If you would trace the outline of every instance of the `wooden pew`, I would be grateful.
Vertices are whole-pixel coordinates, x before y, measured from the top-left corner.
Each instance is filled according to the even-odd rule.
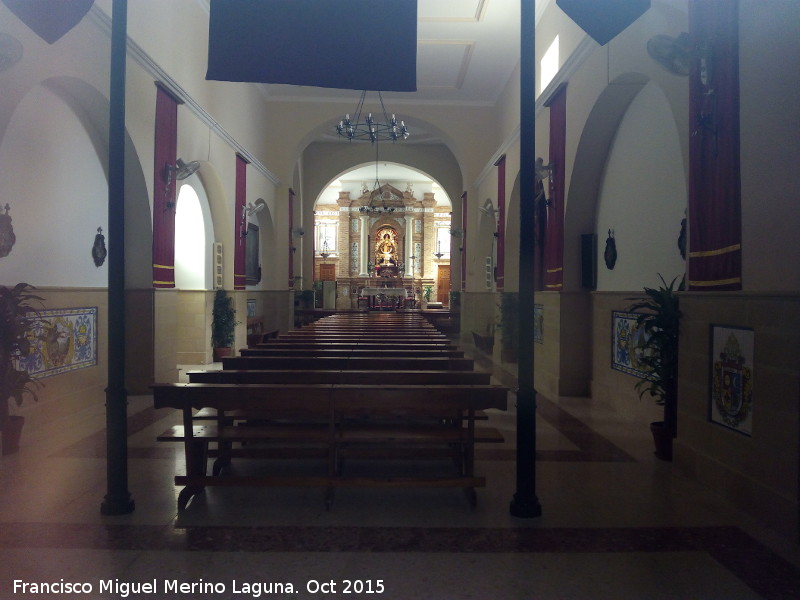
[[[298,339],[290,341],[276,341],[257,344],[253,348],[280,349],[294,349],[298,348],[309,349],[362,349],[366,350],[371,349],[377,350],[387,348],[386,342],[333,342],[309,341]],[[424,350],[428,349],[457,350],[457,346],[453,344],[447,344],[436,342],[430,343],[404,343],[395,345],[399,348],[410,350]]]
[[[342,370],[346,369],[365,370],[403,370],[436,371],[445,370],[468,371],[474,370],[474,359],[454,357],[376,357],[372,356],[354,357],[332,357],[318,356],[300,357],[278,356],[238,356],[236,357],[224,357],[222,361],[223,369],[288,369],[311,370]]]
[[[195,370],[186,372],[190,383],[303,383],[326,384],[343,383],[381,385],[427,385],[431,384],[444,385],[450,384],[471,385],[479,384],[486,385],[490,383],[491,373],[476,371],[433,371],[399,370],[386,371],[366,370],[267,370],[246,369],[248,370]]]
[[[186,384],[153,384],[154,408],[174,408],[182,411],[183,425],[174,427],[157,438],[161,441],[183,441],[185,450],[187,474],[175,477],[175,484],[185,486],[178,497],[178,509],[183,510],[191,498],[209,485],[233,486],[308,485],[326,487],[326,506],[330,508],[335,488],[343,485],[463,487],[472,507],[475,503],[475,487],[485,486],[485,479],[474,474],[475,411],[489,409],[506,409],[508,388],[497,385],[398,385],[318,384],[232,384],[190,383]],[[323,452],[326,472],[316,475],[278,476],[222,476],[222,469],[233,456],[259,456],[260,446],[232,447],[237,442],[269,443],[276,442],[315,447]],[[343,469],[343,458],[354,450],[361,457],[385,458],[390,447],[403,451],[411,449],[436,450],[452,458],[456,466],[456,473],[430,478],[412,474],[407,477],[387,477],[381,472],[351,476]],[[219,415],[215,424],[195,425],[192,411],[203,408],[217,409]],[[259,425],[239,425],[225,415],[231,411],[262,420]],[[211,442],[218,443],[219,458],[211,475],[207,475],[207,460]]]
[[[253,348],[243,348],[239,351],[240,356],[267,357],[275,356],[300,357],[316,356],[321,357],[372,357],[376,358],[395,357],[427,358],[442,357],[450,357],[459,358],[464,357],[464,351],[459,350],[433,349],[409,349],[402,347],[386,347],[379,349],[344,348],[346,349],[328,348],[323,346],[309,349],[299,348],[271,348],[267,347]]]

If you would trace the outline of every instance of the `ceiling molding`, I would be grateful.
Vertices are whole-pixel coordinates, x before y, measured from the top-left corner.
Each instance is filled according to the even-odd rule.
[[[545,103],[559,86],[567,84],[570,79],[584,63],[592,52],[600,46],[589,35],[585,35],[574,51],[565,61],[554,78],[536,99],[535,108],[535,113],[538,117],[540,112],[546,108]],[[520,132],[520,125],[518,124],[490,159],[472,186],[478,188],[495,167],[495,163],[505,154],[509,151],[510,147],[519,140]]]
[[[483,19],[489,0],[478,0],[476,6],[473,16],[465,17],[419,17],[418,22],[429,22],[444,23],[446,22],[475,23],[479,22]],[[464,0],[459,1],[464,2]]]
[[[455,46],[463,48],[463,53],[461,59],[459,68],[453,85],[426,85],[422,84],[418,85],[419,89],[453,89],[460,90],[462,87],[473,56],[475,42],[467,40],[419,40],[418,46]]]
[[[127,40],[127,55],[138,64],[153,78],[154,82],[159,82],[172,94],[178,99],[197,117],[230,146],[234,151],[242,156],[253,167],[275,185],[280,185],[280,179],[256,158],[214,119],[207,111],[137,44],[128,35]],[[89,12],[90,21],[102,32],[110,38],[112,29],[110,17],[94,4]]]

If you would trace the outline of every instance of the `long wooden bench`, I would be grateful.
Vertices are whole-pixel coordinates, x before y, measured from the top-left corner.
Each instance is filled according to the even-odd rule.
[[[370,385],[426,385],[430,384],[443,385],[453,384],[466,385],[486,385],[490,383],[491,373],[476,371],[434,371],[400,370],[383,371],[369,370],[279,370],[245,369],[241,370],[226,369],[222,370],[194,370],[186,372],[190,383],[319,383],[323,384],[344,383]]]
[[[299,348],[308,349],[351,349],[374,350],[383,349],[387,347],[387,341],[377,342],[327,342],[298,339],[289,341],[259,343],[250,348],[283,349],[295,349]],[[404,343],[394,345],[398,348],[409,350],[425,350],[430,349],[453,350],[458,350],[457,346],[453,344],[447,344],[439,342],[432,342],[430,343]]]
[[[247,369],[245,370],[193,370],[186,373],[190,383],[228,383],[232,384],[275,383],[351,384],[370,385],[486,385],[491,383],[491,373],[476,371],[408,371],[308,370],[265,370]],[[194,414],[194,421],[217,419],[217,411],[213,409],[202,409]],[[490,443],[501,443],[505,440],[495,429],[476,441]],[[476,420],[489,420],[486,411],[476,411],[475,416]]]
[[[385,340],[390,339],[393,341],[412,341],[417,340],[425,342],[438,341],[445,343],[451,342],[448,337],[439,333],[409,332],[400,333],[380,332],[373,331],[367,332],[337,330],[324,332],[318,331],[294,331],[290,333],[280,334],[276,339],[280,341],[288,339],[319,339],[342,338],[351,339],[355,341]]]
[[[380,349],[373,349],[347,348],[343,349],[333,348],[327,348],[323,346],[309,349],[299,348],[271,348],[267,347],[253,348],[243,348],[239,351],[240,356],[279,356],[302,357],[312,356],[325,357],[373,357],[377,358],[394,357],[426,358],[445,357],[452,357],[459,358],[464,357],[464,351],[433,348],[434,349],[409,349],[401,347],[388,347]]]
[[[301,357],[283,356],[238,356],[236,357],[224,357],[222,361],[223,369],[258,369],[341,370],[349,369],[362,370],[409,370],[430,371],[445,370],[468,371],[473,370],[474,360],[469,358],[433,357],[375,357],[371,356],[357,357],[336,357],[314,356]]]
[[[186,475],[175,476],[175,484],[185,486],[178,497],[178,510],[183,510],[192,497],[208,486],[264,486],[277,485],[322,486],[326,488],[326,506],[330,507],[335,487],[354,485],[463,487],[472,506],[476,501],[475,488],[485,486],[485,479],[474,474],[474,445],[482,434],[476,434],[475,413],[487,409],[506,409],[508,388],[496,385],[368,385],[346,384],[236,384],[191,383],[187,384],[153,384],[154,408],[173,408],[182,410],[182,425],[173,427],[157,438],[162,441],[183,441],[186,457]],[[232,458],[268,456],[269,445],[275,443],[285,448],[286,443],[317,451],[322,455],[323,468],[319,473],[288,476],[252,475],[224,475],[225,468]],[[434,452],[455,462],[455,473],[430,478],[414,474],[404,477],[387,477],[381,469],[358,475],[348,474],[342,464],[345,457],[384,458],[394,450],[400,450],[398,456],[406,456],[409,449],[424,453]],[[197,425],[192,412],[203,408],[217,409],[217,421]],[[211,475],[206,472],[211,442],[217,444],[217,459]]]

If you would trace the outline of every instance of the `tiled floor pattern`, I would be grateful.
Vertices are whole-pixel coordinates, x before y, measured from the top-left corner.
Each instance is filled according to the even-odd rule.
[[[177,515],[172,475],[183,467],[181,448],[155,444],[154,436],[174,421],[174,416],[153,410],[147,397],[131,398],[129,426],[130,488],[138,507],[130,516],[101,517],[98,509],[105,492],[105,438],[102,409],[82,418],[80,427],[56,429],[60,434],[28,432],[21,454],[0,459],[0,600],[19,598],[243,598],[264,597],[327,598],[342,595],[345,579],[382,584],[382,593],[349,594],[345,597],[460,599],[601,600],[636,599],[800,599],[800,552],[783,538],[765,530],[653,457],[648,434],[619,424],[619,416],[598,409],[584,410],[586,400],[538,398],[537,493],[543,508],[543,517],[528,520],[511,518],[507,507],[515,489],[514,412],[491,414],[492,423],[507,433],[507,445],[478,451],[478,471],[487,476],[487,487],[479,492],[478,508],[470,511],[461,493],[453,490],[339,490],[332,511],[325,511],[320,489],[210,489]],[[162,588],[166,580],[217,585],[216,591],[99,594],[99,581],[117,580],[123,584],[153,582]],[[12,581],[59,581],[92,582],[93,593],[72,596],[13,594]],[[275,583],[272,594],[241,591],[245,582]],[[336,581],[338,594],[312,593],[315,582]]]

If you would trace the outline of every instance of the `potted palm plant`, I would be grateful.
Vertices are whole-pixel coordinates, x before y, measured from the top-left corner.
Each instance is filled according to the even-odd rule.
[[[235,337],[235,327],[237,323],[235,316],[236,311],[233,305],[233,300],[224,289],[218,289],[215,293],[212,311],[211,338],[211,343],[213,350],[215,362],[219,362],[225,356],[230,356]]]
[[[655,288],[644,287],[645,298],[631,298],[637,301],[628,308],[632,312],[644,310],[637,318],[637,326],[644,332],[643,341],[637,350],[640,354],[639,361],[643,368],[644,374],[635,386],[640,398],[647,394],[654,398],[657,404],[663,406],[663,421],[651,423],[651,428],[656,446],[656,456],[664,460],[672,460],[672,442],[677,433],[677,393],[678,371],[678,350],[681,314],[677,292],[683,288],[682,284],[676,289],[677,276],[668,285],[660,274],[662,286]]]
[[[2,453],[6,455],[18,451],[24,417],[10,414],[10,404],[12,399],[18,408],[21,404],[27,395],[37,402],[36,388],[42,384],[31,378],[27,370],[20,367],[20,358],[29,355],[31,350],[30,332],[39,324],[46,322],[42,318],[37,306],[43,299],[31,293],[34,288],[26,283],[20,283],[12,288],[0,286],[0,429],[2,433]]]
[[[430,302],[433,295],[434,287],[431,285],[425,285],[423,288],[423,297],[424,299],[423,308],[426,308],[428,303]]]

